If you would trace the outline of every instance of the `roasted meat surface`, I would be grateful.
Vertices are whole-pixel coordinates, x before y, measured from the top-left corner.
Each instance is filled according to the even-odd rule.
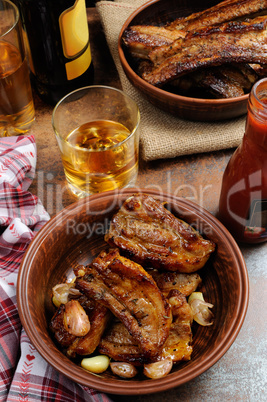
[[[204,28],[209,27],[238,19],[247,17],[263,11],[267,9],[267,0],[226,0],[210,8],[200,12],[192,14],[186,17],[178,18],[165,26],[139,25],[131,26],[126,29],[122,38],[124,44],[129,50],[132,56],[140,58],[148,58],[149,53],[153,50],[164,45],[169,45],[175,40],[186,37],[191,32],[197,32]]]
[[[153,62],[155,66],[152,71],[144,72],[143,77],[149,83],[156,86],[161,86],[173,80],[182,75],[204,67],[210,67],[230,63],[254,63],[262,65],[267,64],[267,33],[266,29],[267,23],[267,16],[262,16],[248,22],[232,22],[209,28],[195,34],[190,35],[183,40],[178,40],[173,43],[171,47],[162,47],[153,52]]]
[[[164,207],[162,203],[149,195],[140,193],[132,196],[126,200],[116,215],[112,218],[109,230],[104,239],[112,246],[118,247],[130,258],[143,266],[187,273],[194,272],[203,267],[209,258],[211,253],[215,250],[215,245],[212,241],[204,239],[201,235],[188,224],[176,217]]]
[[[137,58],[146,59],[148,58],[148,54],[156,47],[165,45],[169,45],[182,35],[177,31],[171,31],[163,27],[140,25],[136,26],[132,26],[125,30],[122,40],[127,47],[132,56]]]
[[[112,249],[107,252],[103,251],[95,258],[90,266],[86,267],[85,275],[76,279],[76,287],[89,298],[93,299],[106,307],[122,322],[134,339],[141,350],[144,357],[147,361],[152,361],[156,359],[162,348],[164,343],[168,337],[172,318],[170,307],[166,299],[160,291],[152,277],[138,264],[120,255],[118,249]]]
[[[169,293],[168,297],[172,307],[173,315],[173,321],[171,325],[169,336],[163,346],[161,353],[158,355],[157,360],[163,360],[170,356],[174,363],[175,362],[186,360],[190,360],[192,351],[191,343],[192,339],[191,325],[193,320],[192,311],[186,300],[186,297],[177,290],[173,290]],[[125,361],[138,366],[144,364],[145,362],[144,356],[139,346],[124,325],[120,322],[114,322],[108,329],[100,342],[98,349],[100,353],[107,355],[116,361]]]
[[[73,343],[76,338],[76,336],[72,334],[69,333],[66,329],[64,324],[64,320],[65,304],[61,304],[52,318],[51,322],[50,323],[50,329],[53,333],[56,340],[60,345],[63,348],[67,348]]]
[[[212,68],[200,69],[194,72],[181,77],[171,83],[172,87],[172,91],[179,89],[180,92],[190,93],[190,91],[194,92],[196,88],[203,89],[206,93],[211,95],[215,98],[228,98],[241,96],[249,92],[252,86],[259,78],[259,74],[249,65],[240,63],[240,65],[231,64],[214,67]]]
[[[167,297],[172,308],[173,320],[171,327],[169,336],[166,341],[164,345],[159,359],[164,359],[170,357],[174,362],[190,360],[193,349],[191,344],[192,340],[192,332],[191,327],[193,320],[193,315],[192,310],[187,301],[185,296],[180,291],[176,289],[170,291],[168,297]]]
[[[54,333],[55,338],[60,345],[66,350],[66,354],[75,358],[76,354],[83,355],[89,355],[95,351],[106,328],[112,317],[112,315],[106,307],[82,295],[77,300],[84,309],[89,318],[90,324],[90,329],[87,335],[81,337],[73,335],[67,331],[64,322],[65,304],[61,304],[54,315],[51,321],[50,326],[51,331]]]
[[[138,366],[147,362],[138,344],[135,340],[133,336],[131,336],[129,332],[123,323],[118,321],[114,321],[108,328],[101,340],[99,345],[98,350],[100,354],[104,354],[108,356],[116,361],[128,362]]]
[[[127,28],[122,37],[123,44],[135,59],[135,72],[150,84],[162,88],[167,91],[187,96],[221,99],[241,96],[250,92],[253,85],[259,78],[266,76],[267,54],[267,0],[226,0],[210,8],[175,20],[163,26],[135,25]],[[251,66],[257,64],[257,69]],[[248,69],[249,63],[252,68]]]
[[[199,274],[195,273],[189,274],[174,272],[160,272],[157,270],[150,270],[149,272],[157,284],[162,293],[167,297],[171,290],[177,290],[185,296],[189,296],[193,292],[201,285],[202,281]]]
[[[187,32],[197,31],[205,27],[209,27],[213,25],[217,25],[229,21],[235,20],[239,18],[244,18],[263,11],[267,9],[267,0],[225,0],[210,8],[200,12],[194,13],[184,18],[179,18],[167,25],[169,30],[183,30]]]
[[[111,312],[104,306],[98,303],[94,303],[94,308],[90,316],[90,322],[91,326],[90,330],[87,335],[81,337],[77,337],[69,346],[67,350],[67,355],[71,357],[75,357],[77,355],[90,355],[95,351],[98,346],[102,336],[108,325],[111,322],[112,316]]]

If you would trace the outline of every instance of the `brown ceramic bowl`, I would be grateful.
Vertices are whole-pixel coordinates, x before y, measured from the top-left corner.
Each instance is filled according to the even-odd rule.
[[[132,25],[160,25],[174,20],[179,17],[190,15],[191,13],[206,9],[220,2],[221,1],[215,0],[151,0],[139,8],[127,19],[122,28],[119,37],[118,44],[118,48],[120,60],[125,73],[129,80],[152,104],[165,111],[184,119],[199,121],[216,121],[234,118],[242,115],[247,112],[247,104],[248,94],[239,97],[226,99],[207,99],[188,97],[175,94],[156,87],[148,83],[136,74],[133,61],[122,44],[122,35],[126,28]]]
[[[54,310],[51,300],[52,287],[72,276],[72,266],[77,263],[86,265],[102,249],[106,247],[103,237],[111,217],[118,209],[124,200],[137,191],[136,189],[128,189],[118,192],[108,192],[82,199],[63,210],[43,227],[30,244],[21,265],[18,278],[17,291],[18,308],[22,323],[31,341],[43,358],[57,370],[78,383],[109,393],[124,395],[147,394],[166,390],[188,382],[208,369],[221,358],[234,341],[242,325],[246,312],[248,301],[248,278],[245,262],[237,245],[227,230],[214,216],[188,200],[151,190],[144,191],[166,203],[173,213],[193,225],[215,242],[217,246],[216,251],[208,263],[199,272],[203,280],[202,290],[207,300],[214,304],[215,322],[209,327],[193,326],[193,352],[191,361],[177,364],[165,378],[154,380],[139,376],[131,380],[124,380],[114,376],[109,370],[100,375],[95,375],[83,369],[65,356],[54,342],[48,326]]]

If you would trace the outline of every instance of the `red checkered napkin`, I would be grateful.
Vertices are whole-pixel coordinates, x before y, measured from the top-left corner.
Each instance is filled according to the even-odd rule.
[[[97,391],[83,387],[71,381],[56,371],[43,360],[29,340],[21,325],[18,313],[16,299],[16,286],[18,270],[24,253],[35,234],[50,217],[37,197],[27,191],[35,175],[36,159],[36,144],[33,136],[19,136],[0,139],[0,401],[28,402],[33,401],[97,401],[106,402],[110,401],[109,397]]]

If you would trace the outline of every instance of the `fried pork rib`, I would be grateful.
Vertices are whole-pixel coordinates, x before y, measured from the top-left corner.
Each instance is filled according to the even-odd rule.
[[[162,360],[170,357],[174,362],[190,360],[192,351],[191,343],[192,339],[191,325],[193,320],[192,311],[186,300],[186,297],[177,290],[172,290],[168,296],[172,308],[173,316],[173,321],[171,325],[169,336],[163,346],[162,350],[157,357],[157,360]],[[126,328],[121,322],[114,322],[109,328],[101,340],[98,349],[100,353],[107,355],[116,361],[123,361],[131,363],[138,366],[145,363],[145,358],[140,348],[135,340]]]
[[[204,67],[210,67],[230,63],[254,63],[262,65],[267,64],[267,16],[261,16],[249,22],[232,22],[224,24],[220,26],[210,28],[189,36],[183,40],[177,40],[169,47],[163,46],[150,54],[153,59],[154,67],[152,71],[144,72],[143,77],[149,83],[156,86],[161,86],[173,80],[182,75]]]
[[[192,14],[186,17],[179,18],[164,27],[150,26],[140,25],[132,26],[126,29],[122,38],[124,44],[129,50],[132,56],[146,59],[151,51],[152,50],[164,45],[169,45],[175,40],[179,38],[183,38],[190,32],[197,32],[204,28],[235,20],[238,18],[244,18],[267,9],[267,0],[226,0],[210,8],[200,12]]]
[[[149,361],[155,360],[168,336],[170,327],[172,320],[171,310],[167,301],[160,291],[152,277],[138,264],[123,257],[121,257],[117,248],[108,252],[102,251],[86,269],[85,275],[76,279],[76,288],[78,289],[88,297],[92,298],[109,309],[125,326],[139,346],[145,359]]]
[[[208,27],[213,25],[217,25],[225,22],[235,20],[238,18],[243,18],[260,12],[267,9],[267,0],[225,0],[214,6],[210,8],[200,12],[194,13],[184,18],[179,18],[173,22],[168,25],[168,29],[173,30],[183,30],[187,32],[191,31],[196,31],[204,27]]]
[[[219,66],[211,68],[200,69],[192,73],[183,76],[171,82],[168,88],[173,92],[178,90],[182,93],[189,94],[194,92],[198,89],[203,89],[207,93],[211,95],[215,98],[227,98],[241,96],[249,92],[252,86],[259,78],[262,68],[256,70],[249,65],[240,63],[239,65],[232,64]]]
[[[170,291],[177,290],[184,295],[188,296],[198,288],[202,282],[201,278],[197,273],[187,274],[175,272],[160,272],[156,270],[151,270],[150,273],[157,284],[157,285],[165,297],[169,296]]]
[[[132,56],[137,58],[146,59],[148,58],[148,54],[156,47],[165,45],[169,45],[182,35],[177,31],[171,31],[163,27],[140,25],[137,26],[133,26],[125,30],[122,40],[127,47]]]
[[[215,249],[215,244],[211,241],[205,239],[195,230],[188,224],[177,218],[163,206],[161,202],[146,194],[136,194],[126,200],[117,214],[112,218],[109,230],[104,239],[112,246],[119,247],[130,258],[143,266],[148,266],[156,268],[187,273],[194,272],[203,267],[212,253]]]

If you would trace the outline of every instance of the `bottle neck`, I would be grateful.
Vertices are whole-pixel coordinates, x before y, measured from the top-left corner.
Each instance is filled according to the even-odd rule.
[[[267,150],[267,78],[264,78],[256,83],[253,87],[249,97],[248,104],[248,110],[245,133],[246,137],[256,144],[262,147]]]

